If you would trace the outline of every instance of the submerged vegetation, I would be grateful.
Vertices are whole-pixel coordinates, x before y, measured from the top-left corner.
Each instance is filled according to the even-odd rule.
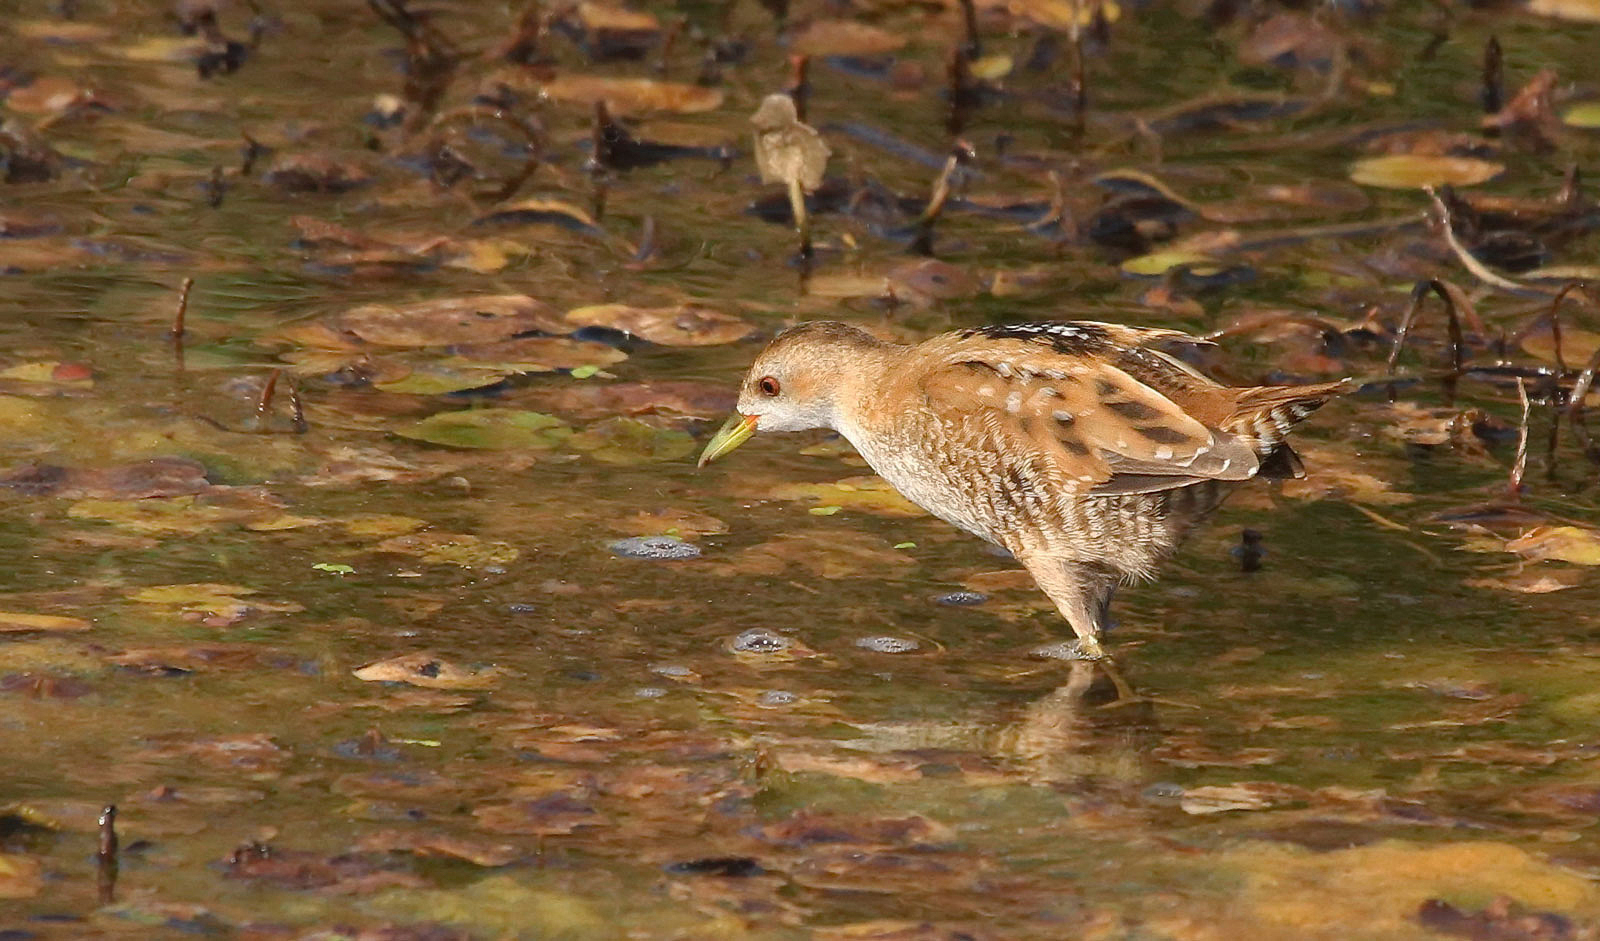
[[[17,0],[0,28],[0,605],[0,937],[869,939],[1600,938],[1600,444],[1585,418],[1600,402],[1600,297],[1593,173],[1600,150],[1600,11],[1591,0],[1422,5],[986,0],[952,3],[429,4],[388,0],[240,4]],[[1306,478],[1244,486],[1154,582],[1118,600],[1114,668],[1028,657],[1063,627],[1022,569],[908,504],[833,435],[746,446],[739,461],[693,470],[755,352],[784,324],[843,319],[902,342],[989,323],[1075,318],[1174,328],[1210,339],[1194,365],[1235,386],[1358,378],[1361,388],[1296,431]]]

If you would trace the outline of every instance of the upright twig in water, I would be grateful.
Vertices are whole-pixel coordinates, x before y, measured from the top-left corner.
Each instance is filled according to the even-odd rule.
[[[1437,279],[1420,282],[1412,289],[1410,304],[1397,331],[1387,362],[1387,375],[1393,378],[1398,357],[1419,313],[1423,301],[1431,290],[1443,301],[1448,319],[1448,324],[1452,353],[1452,371],[1443,380],[1444,391],[1447,404],[1453,404],[1456,385],[1462,373],[1464,357],[1462,332],[1455,300],[1445,283]],[[1390,402],[1394,400],[1394,384],[1389,385]]]
[[[1470,273],[1488,285],[1515,295],[1527,297],[1547,297],[1549,292],[1515,282],[1491,271],[1478,260],[1459,240],[1454,230],[1451,211],[1431,185],[1423,187],[1439,216],[1444,236],[1448,245],[1461,263]]]
[[[274,369],[269,376],[264,385],[256,406],[256,420],[259,428],[265,428],[271,406],[275,396],[277,384],[283,372],[283,369]]]
[[[291,422],[296,433],[304,433],[310,428],[305,417],[303,403],[298,391],[298,385],[291,376],[287,381],[287,387],[291,410]]]
[[[980,95],[969,68],[967,57],[960,48],[952,48],[947,63],[948,86],[947,91],[949,107],[946,124],[947,130],[952,137],[958,137],[965,130],[969,114],[980,102]]]
[[[799,54],[790,57],[791,79],[786,91],[794,103],[796,120],[803,123],[807,120],[808,101],[811,88],[809,77],[810,55]]]
[[[172,327],[170,328],[169,335],[180,347],[186,331],[186,314],[194,281],[194,277],[185,277],[180,286],[179,296]]]
[[[968,60],[975,60],[982,56],[981,41],[979,35],[977,16],[974,0],[960,0],[960,6],[963,18],[964,40],[960,50],[962,56]]]
[[[405,132],[408,138],[431,121],[439,103],[452,82],[462,56],[445,36],[429,22],[427,11],[410,9],[405,0],[368,0],[368,5],[380,19],[401,33],[406,41],[407,62],[404,97],[411,106],[405,120]]]
[[[1087,89],[1086,82],[1086,70],[1080,0],[1073,0],[1071,7],[1072,19],[1070,33],[1071,45],[1073,52],[1073,72],[1072,85],[1074,97],[1074,131],[1080,139],[1086,130]]]
[[[1501,111],[1504,105],[1503,64],[1502,50],[1497,37],[1492,34],[1485,44],[1482,67],[1481,103],[1484,114],[1493,115]],[[1499,128],[1492,127],[1484,129],[1487,136],[1497,136]]]
[[[194,277],[186,277],[181,284],[176,308],[172,325],[168,333],[180,371],[183,367],[184,353],[184,339],[186,331],[186,317],[191,292],[194,282]]]
[[[1600,448],[1595,447],[1588,434],[1584,419],[1585,402],[1600,367],[1600,349],[1597,349],[1579,375],[1570,394],[1567,411],[1568,421],[1586,456],[1595,463],[1600,463]]]
[[[911,247],[912,253],[932,256],[933,249],[934,226],[945,206],[951,193],[953,177],[960,167],[974,158],[975,154],[970,144],[962,140],[957,140],[936,181],[928,204],[915,223],[915,233]]]
[[[98,900],[103,904],[108,904],[114,901],[116,883],[118,875],[118,861],[119,843],[115,828],[116,806],[113,804],[105,806],[98,819],[97,876]]]
[[[1529,420],[1531,407],[1524,380],[1518,376],[1517,385],[1521,407],[1521,414],[1516,452],[1509,478],[1509,496],[1514,501],[1519,499],[1526,467],[1529,433]]]

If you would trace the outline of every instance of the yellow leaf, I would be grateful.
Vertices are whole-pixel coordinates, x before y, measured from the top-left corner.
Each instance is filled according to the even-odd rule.
[[[79,618],[0,611],[0,633],[35,631],[79,631],[91,629],[93,623]]]

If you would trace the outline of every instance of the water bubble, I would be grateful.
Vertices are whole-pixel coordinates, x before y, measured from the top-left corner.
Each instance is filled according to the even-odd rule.
[[[1145,788],[1141,793],[1142,799],[1149,803],[1159,805],[1175,805],[1182,799],[1185,793],[1185,789],[1182,785],[1172,782],[1157,782]]]
[[[920,648],[920,643],[913,639],[890,636],[870,636],[860,638],[855,641],[856,646],[873,652],[889,654],[896,654],[913,652]]]
[[[513,614],[530,614],[537,613],[539,607],[530,603],[514,602],[506,605],[506,612]]]
[[[799,697],[793,693],[781,690],[769,690],[762,693],[758,701],[759,705],[766,707],[772,707],[790,705],[799,701]]]
[[[731,646],[734,651],[746,653],[775,654],[784,652],[793,646],[793,640],[763,628],[753,628],[743,632],[733,639]]]
[[[660,687],[640,687],[633,692],[635,696],[642,699],[654,699],[664,697],[668,691]]]
[[[988,595],[979,592],[964,590],[957,590],[935,597],[935,602],[941,605],[952,606],[974,606],[984,604],[988,599]]]
[[[693,670],[685,666],[674,664],[657,664],[649,667],[650,671],[659,675],[677,678],[687,678],[696,675]]]
[[[651,560],[680,560],[698,558],[702,553],[698,546],[670,536],[652,536],[648,537],[634,537],[613,542],[610,546],[611,552],[618,557]]]

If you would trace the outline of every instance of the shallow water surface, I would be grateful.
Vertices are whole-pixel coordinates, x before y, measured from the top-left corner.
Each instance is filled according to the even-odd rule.
[[[1598,26],[1460,7],[1228,11],[1185,4],[1115,8],[1084,40],[1089,112],[1075,120],[1069,7],[1043,2],[979,5],[980,50],[952,118],[947,65],[962,32],[959,6],[792,5],[782,28],[761,4],[549,8],[519,53],[508,40],[521,12],[493,3],[442,9],[426,24],[398,6],[309,2],[220,9],[208,41],[203,5],[11,3],[0,31],[7,182],[0,192],[0,816],[0,937],[851,939],[1587,938],[1600,936],[1600,639],[1595,469],[1567,426],[1547,452],[1551,418],[1600,338],[1586,297],[1565,301],[1560,364],[1544,314],[1563,278],[1529,269],[1591,261],[1595,204],[1561,190],[1567,167],[1593,168]],[[1368,378],[1296,432],[1308,478],[1241,488],[1156,581],[1120,591],[1106,666],[1035,659],[1028,652],[1069,632],[1015,563],[903,503],[835,436],[766,434],[701,473],[692,458],[729,409],[744,366],[783,324],[841,318],[910,342],[958,325],[1091,318],[1216,334],[1195,363],[1232,384]],[[808,118],[833,148],[809,272],[801,269],[781,187],[756,178],[747,121],[764,95],[786,88],[793,55],[810,54]],[[1447,395],[1450,342],[1437,300],[1426,301],[1390,396],[1378,378],[1418,280],[1460,286],[1468,373]],[[1423,218],[1428,183],[1460,183],[1459,235],[1520,292],[1484,285]],[[1490,35],[1504,51],[1504,104],[1546,67],[1557,80],[1483,133],[1480,64]],[[922,257],[911,249],[955,129],[973,151]],[[608,166],[593,166],[596,94],[634,140],[694,149],[648,165],[610,129]],[[1416,157],[1415,178],[1387,187],[1350,182],[1353,162],[1394,154]],[[1521,414],[1515,376],[1530,379],[1530,456],[1521,493],[1508,492]],[[97,852],[102,807],[117,805],[115,866]],[[597,75],[648,83],[587,90]],[[185,294],[183,340],[168,335]]]

